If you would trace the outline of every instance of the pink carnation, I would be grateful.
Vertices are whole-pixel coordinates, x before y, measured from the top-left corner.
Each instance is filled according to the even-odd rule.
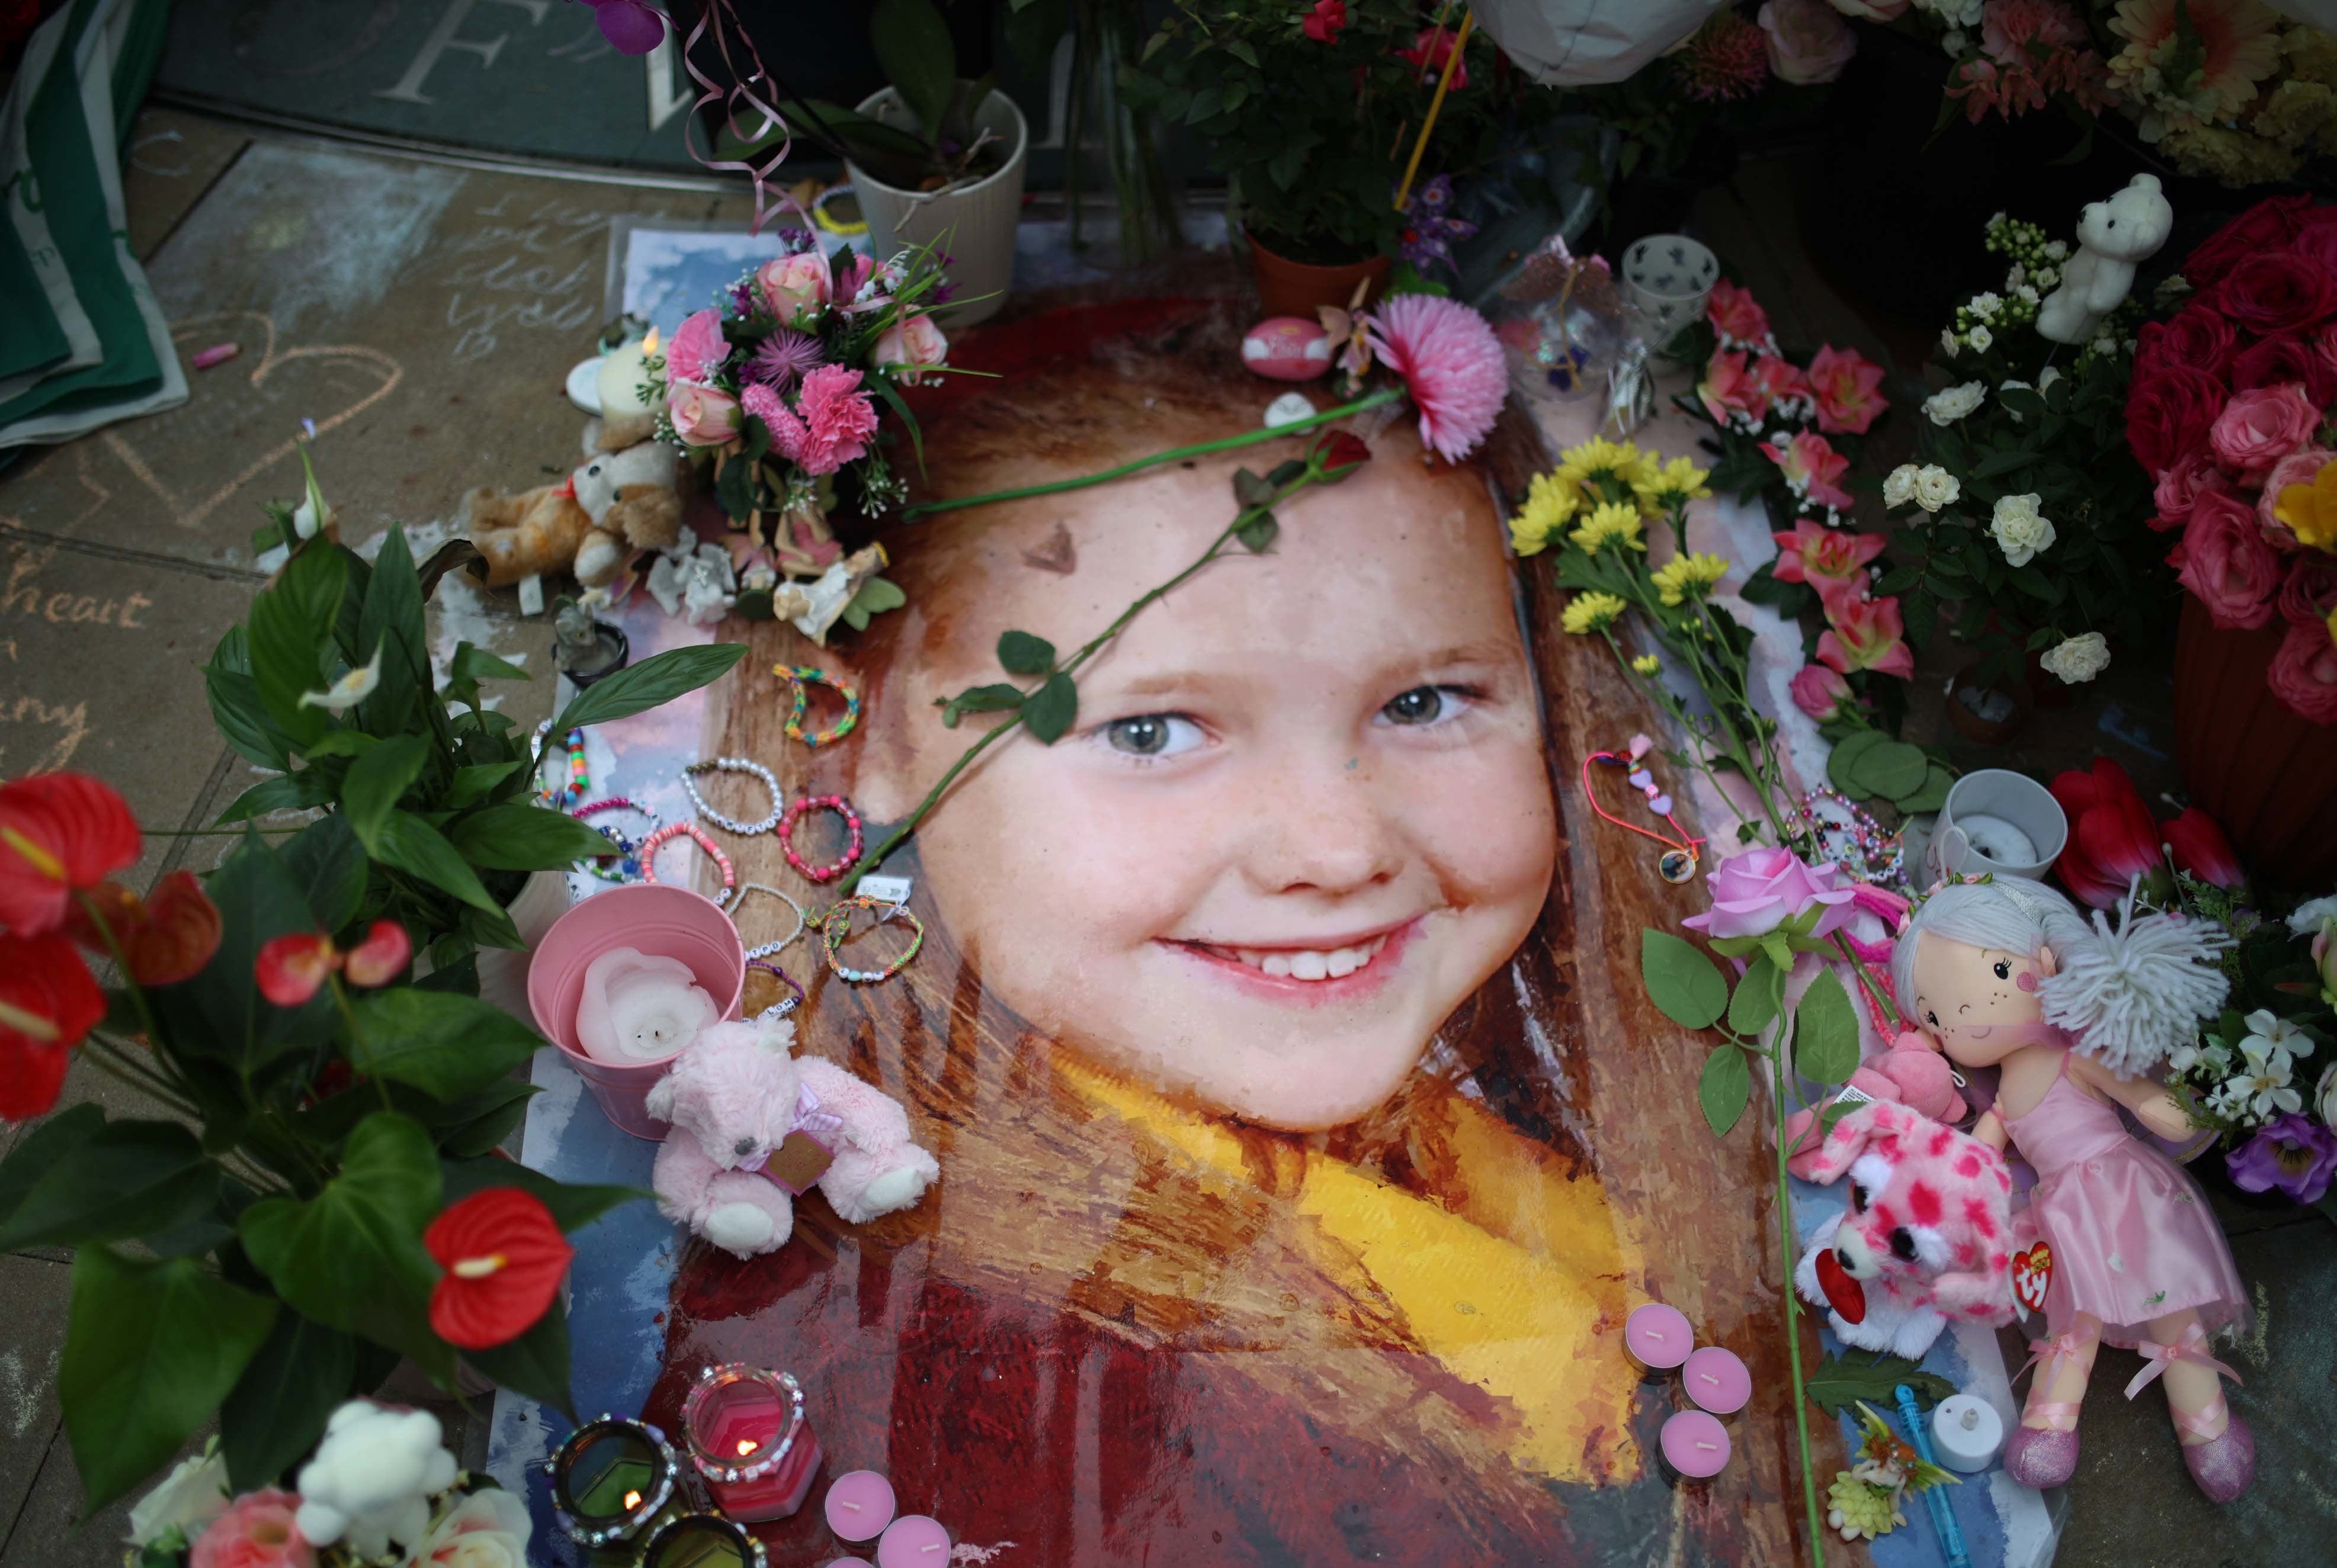
[[[704,384],[719,370],[728,354],[728,346],[722,334],[719,310],[709,307],[687,318],[670,338],[664,355],[669,382]]]
[[[815,477],[835,473],[845,464],[865,456],[867,440],[875,431],[879,418],[869,396],[857,390],[863,373],[841,366],[826,364],[805,376],[797,410],[791,413],[772,397],[773,411],[759,414],[770,429],[774,445],[781,456]]]
[[[1369,315],[1370,340],[1377,358],[1401,376],[1420,414],[1420,432],[1423,442],[1452,463],[1461,460],[1491,431],[1503,404],[1509,379],[1500,344],[1481,314],[1456,300],[1432,295],[1406,294],[1385,300]]]

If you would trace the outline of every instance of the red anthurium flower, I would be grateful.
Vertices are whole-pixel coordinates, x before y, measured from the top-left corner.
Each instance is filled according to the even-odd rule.
[[[26,936],[0,933],[0,1118],[15,1122],[48,1112],[56,1102],[70,1060],[70,1052],[105,1014],[104,996],[69,940],[55,933]]]
[[[1310,39],[1322,44],[1335,44],[1339,34],[1349,23],[1345,0],[1318,0],[1303,24],[1303,32]]]
[[[424,1246],[446,1271],[434,1290],[428,1316],[434,1331],[449,1343],[466,1349],[484,1349],[508,1342],[530,1329],[552,1306],[574,1253],[548,1209],[532,1194],[515,1187],[487,1188],[448,1207],[424,1232]]]
[[[62,922],[74,892],[94,887],[109,874],[137,860],[142,839],[134,818],[117,792],[98,779],[73,772],[32,775],[0,786],[0,926],[24,936],[49,930]]]
[[[412,943],[402,926],[392,921],[379,920],[373,926],[362,941],[347,953],[345,972],[352,984],[367,989],[387,985],[405,970],[412,956]]]
[[[346,971],[351,983],[368,989],[387,984],[405,969],[412,952],[409,936],[394,921],[377,921],[356,947],[344,952],[324,933],[298,933],[278,937],[264,945],[255,961],[255,975],[261,995],[277,1006],[294,1007],[306,1004],[332,973]]]
[[[2069,838],[2054,870],[2075,897],[2094,908],[2111,909],[2127,893],[2134,877],[2161,870],[2160,834],[2149,812],[2123,768],[2108,758],[2097,758],[2090,773],[2067,770],[2054,779],[2050,789],[2069,820]]]
[[[1806,583],[1817,593],[1831,620],[1841,603],[1859,598],[1868,584],[1868,564],[1883,552],[1888,541],[1882,534],[1855,534],[1828,528],[1814,521],[1803,518],[1791,532],[1772,533],[1780,553],[1771,571],[1778,582]]]
[[[1905,642],[1902,612],[1897,597],[1848,600],[1836,606],[1828,606],[1829,629],[1821,634],[1814,652],[1817,662],[1843,675],[1865,668],[1902,679],[1912,679],[1914,671],[1912,652]]]
[[[2235,891],[2244,887],[2247,878],[2224,831],[2215,818],[2195,806],[2161,826],[2160,833],[2178,868],[2218,887]]]
[[[103,882],[87,895],[95,912],[78,907],[70,913],[64,930],[90,951],[111,956],[108,932],[125,957],[132,975],[141,985],[156,986],[181,983],[200,972],[216,953],[221,936],[221,919],[193,873],[181,870],[166,875],[144,899],[117,882]]]

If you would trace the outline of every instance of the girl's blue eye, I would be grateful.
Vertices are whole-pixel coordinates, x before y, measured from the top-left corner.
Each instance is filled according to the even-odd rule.
[[[1384,705],[1378,717],[1392,725],[1420,727],[1449,721],[1467,711],[1474,698],[1465,689],[1455,686],[1423,685],[1402,692]]]
[[[1146,714],[1113,720],[1101,727],[1101,733],[1107,744],[1117,753],[1151,760],[1183,754],[1200,745],[1205,738],[1200,727],[1188,718],[1171,714]]]

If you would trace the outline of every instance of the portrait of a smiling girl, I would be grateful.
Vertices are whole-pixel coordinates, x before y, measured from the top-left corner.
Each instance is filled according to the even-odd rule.
[[[1432,463],[1409,419],[1366,430],[1373,459],[1342,485],[1309,486],[1284,505],[1270,551],[1232,553],[1152,606],[1080,674],[1078,720],[1053,746],[1017,732],[967,770],[885,870],[914,877],[925,946],[900,978],[871,987],[818,979],[800,1043],[902,1097],[944,1172],[919,1209],[855,1230],[807,1202],[795,1245],[748,1266],[689,1250],[677,1282],[659,1409],[709,1360],[742,1355],[788,1366],[826,1396],[813,1416],[837,1469],[875,1465],[975,1544],[1016,1544],[997,1563],[1594,1562],[1683,1526],[1645,1455],[1653,1435],[1613,1336],[1644,1285],[1645,1226],[1613,1207],[1585,1142],[1585,1062],[1559,1006],[1572,986],[1554,769],[1500,506],[1478,466]],[[887,538],[906,606],[827,654],[768,630],[744,670],[826,659],[863,693],[862,733],[810,760],[778,739],[783,687],[741,684],[722,748],[787,761],[791,781],[849,795],[876,838],[910,811],[992,717],[944,726],[937,702],[1001,676],[994,648],[1011,628],[1074,649],[1195,558],[1234,514],[1232,476],[1301,450],[1296,437],[1071,492],[942,513]],[[1250,429],[1275,388],[1241,372],[1227,312],[1193,308],[998,329],[990,348],[1013,372],[928,415],[923,495],[972,495],[1090,473],[1157,450]],[[856,941],[874,957],[903,938],[884,928]]]

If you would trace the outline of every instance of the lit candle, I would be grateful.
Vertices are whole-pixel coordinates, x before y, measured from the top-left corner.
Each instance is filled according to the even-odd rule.
[[[651,1536],[638,1560],[637,1568],[767,1568],[768,1559],[764,1545],[738,1524],[718,1514],[694,1514],[680,1516],[664,1524]]]
[[[600,1061],[634,1066],[676,1055],[702,1029],[719,1021],[720,1010],[682,960],[621,946],[600,954],[587,967],[574,1025],[578,1042],[586,1054]]]
[[[1731,1415],[1742,1409],[1749,1399],[1752,1386],[1749,1372],[1740,1357],[1719,1346],[1704,1346],[1692,1352],[1682,1366],[1682,1386],[1693,1404],[1716,1415]]]
[[[555,1514],[576,1544],[585,1549],[589,1561],[632,1563],[639,1553],[634,1542],[650,1533],[659,1522],[679,1514],[680,1460],[657,1429],[641,1423],[605,1416],[574,1430],[543,1467],[551,1479]]]
[[[732,1519],[750,1523],[791,1516],[803,1504],[822,1457],[819,1445],[805,1421],[801,1387],[790,1375],[733,1364],[706,1368],[684,1403],[684,1432],[689,1450],[718,1507]]]
[[[824,1505],[827,1524],[837,1537],[855,1543],[877,1538],[893,1520],[897,1501],[892,1486],[883,1475],[865,1469],[853,1471],[837,1477],[827,1491]]]
[[[1716,1416],[1700,1409],[1676,1413],[1666,1420],[1659,1433],[1659,1449],[1667,1475],[1676,1479],[1703,1481],[1716,1475],[1727,1465],[1732,1446],[1726,1431]]]
[[[1999,1412],[1988,1402],[1970,1394],[1957,1394],[1941,1401],[1931,1413],[1931,1438],[1940,1465],[1962,1474],[1977,1474],[1996,1464],[2005,1442],[2004,1424]]]
[[[650,378],[645,361],[658,350],[658,335],[653,328],[644,338],[627,343],[605,355],[601,364],[596,385],[604,420],[651,412],[653,406],[641,393],[641,386]]]
[[[1627,1352],[1648,1377],[1657,1377],[1681,1366],[1694,1347],[1694,1333],[1685,1316],[1674,1308],[1659,1303],[1647,1303],[1634,1309],[1628,1318],[1623,1335]]]
[[[885,1532],[877,1548],[877,1568],[947,1568],[952,1542],[945,1529],[932,1517],[913,1514],[898,1517]]]

